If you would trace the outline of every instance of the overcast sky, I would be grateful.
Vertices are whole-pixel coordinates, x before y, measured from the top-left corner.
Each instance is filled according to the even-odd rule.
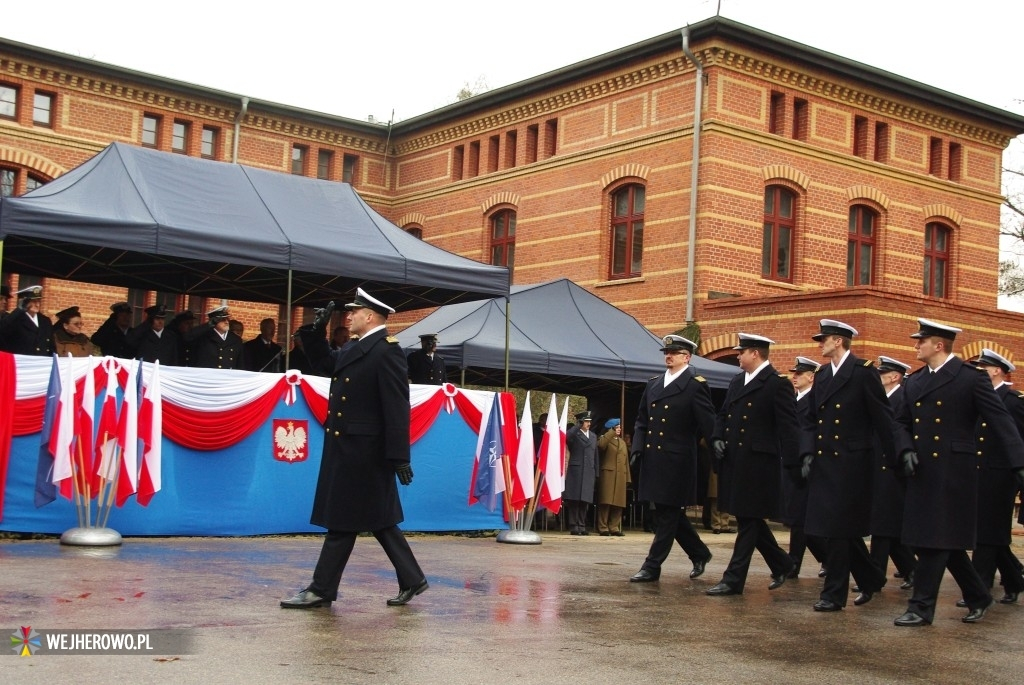
[[[516,0],[490,3],[477,0],[394,0],[390,2],[306,0],[260,3],[178,0],[168,3],[109,0],[51,0],[44,5],[8,0],[0,11],[0,37],[148,73],[260,99],[356,119],[404,120],[454,102],[461,87],[485,84],[492,90],[670,32],[720,13],[727,18],[993,106],[1024,115],[1024,79],[1020,79],[1024,0],[977,0],[945,3],[927,0],[641,0],[621,3],[604,0]],[[1011,148],[1007,163],[1024,169],[1024,143],[1019,138]]]

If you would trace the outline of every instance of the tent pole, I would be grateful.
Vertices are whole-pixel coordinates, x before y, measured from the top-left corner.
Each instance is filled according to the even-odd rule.
[[[623,432],[625,429],[625,383],[626,382],[622,381],[620,387],[620,421],[623,426]]]
[[[286,333],[284,349],[285,349],[285,372],[290,368],[290,348],[292,329],[292,270],[293,269],[289,268],[287,274],[286,307],[285,320],[286,318]]]
[[[505,339],[505,349],[504,366],[505,376],[504,391],[509,392],[509,374],[510,352],[510,295],[506,295]]]

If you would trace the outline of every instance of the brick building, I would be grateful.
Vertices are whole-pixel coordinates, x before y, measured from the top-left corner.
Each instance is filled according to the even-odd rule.
[[[0,163],[6,192],[22,192],[79,164],[112,140],[350,183],[383,215],[431,243],[463,256],[512,266],[514,283],[533,283],[566,276],[635,316],[658,335],[683,329],[700,338],[702,354],[728,360],[738,329],[771,336],[779,359],[817,352],[809,338],[822,316],[842,319],[861,330],[857,353],[868,358],[884,353],[912,362],[911,333],[919,315],[964,327],[957,346],[968,354],[985,344],[1010,353],[1024,349],[1024,317],[996,309],[1002,150],[1024,129],[1024,118],[721,18],[712,18],[690,27],[687,56],[676,31],[388,126],[316,113],[155,77],[0,40]],[[106,303],[129,296],[141,307],[161,297],[175,308],[207,306],[175,293],[132,293],[82,285],[48,284],[44,310],[52,312],[72,303],[97,312],[86,328],[98,327]],[[232,303],[252,331],[267,307]],[[695,197],[691,197],[695,130],[700,132]],[[419,316],[397,316],[398,326]]]

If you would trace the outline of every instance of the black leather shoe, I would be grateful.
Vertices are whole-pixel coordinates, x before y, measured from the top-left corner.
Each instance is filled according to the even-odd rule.
[[[598,534],[601,536],[609,536],[612,534],[608,531],[602,531]]]
[[[787,579],[795,579],[799,577],[799,568],[795,567],[786,574]]]
[[[712,533],[717,535],[722,533],[722,530],[717,528],[713,528],[715,529],[712,529]]]
[[[967,608],[967,604],[966,600],[962,599],[960,599],[956,601],[955,606],[959,608]]]
[[[871,601],[873,597],[874,593],[870,592],[862,592],[855,598],[853,602],[855,606],[861,606]]]
[[[1005,604],[1014,604],[1018,602],[1019,592],[1006,592],[1004,596],[999,600],[1000,603]]]
[[[789,573],[780,574],[771,576],[771,581],[768,587],[769,590],[774,590],[780,587],[785,584],[788,574]]]
[[[900,584],[900,589],[906,590],[914,588],[914,572],[912,571],[904,576],[904,582]]]
[[[994,602],[990,600],[987,605],[979,608],[973,609],[965,616],[961,620],[965,623],[975,623],[981,621],[985,615],[989,607],[991,607]]]
[[[928,625],[932,623],[914,612],[908,611],[894,620],[894,625],[904,627],[916,627]]]
[[[613,536],[620,537],[624,537],[625,533],[620,530],[619,531],[615,531],[610,534]]]
[[[708,596],[717,596],[738,595],[742,593],[730,585],[724,582],[721,582],[705,591]]]
[[[425,578],[423,581],[409,588],[402,589],[396,597],[387,600],[387,606],[401,606],[407,604],[413,597],[422,593],[430,586]]]
[[[289,599],[280,601],[281,608],[302,609],[310,609],[320,607],[330,607],[333,601],[324,598],[307,589],[299,592]]]
[[[645,569],[641,569],[629,579],[632,582],[639,583],[654,582],[659,580],[659,576],[652,573]]]
[[[695,579],[701,576],[706,571],[706,566],[712,558],[710,554],[706,559],[693,562],[693,567],[689,575],[690,579]]]
[[[819,578],[823,578],[827,575],[827,570],[823,564],[819,569],[818,576]]]
[[[821,612],[835,612],[839,611],[843,608],[838,604],[829,600],[820,600],[813,605],[814,611]]]

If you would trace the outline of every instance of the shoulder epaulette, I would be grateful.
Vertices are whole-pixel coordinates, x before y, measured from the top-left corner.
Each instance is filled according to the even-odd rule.
[[[1017,395],[1019,397],[1017,398],[1024,399],[1024,391],[1017,391]]]
[[[693,378],[697,381],[702,383],[706,383],[707,382],[705,378],[701,375],[697,375]]]
[[[397,338],[393,336],[388,336],[386,339],[387,342],[391,344],[398,344],[399,342],[398,338]]]
[[[985,369],[981,366],[974,366],[970,364],[965,364],[965,366],[968,366],[977,370],[978,371],[984,371]]]
[[[787,379],[788,381],[789,377],[787,374],[782,373],[779,373],[777,374],[779,378]]]
[[[862,366],[867,367],[872,367],[874,364],[873,360],[868,359],[863,362]]]
[[[660,377],[660,375],[655,375],[657,376],[654,376],[649,379],[648,378],[648,382],[652,381]]]
[[[818,366],[814,373],[820,373],[824,370],[825,366],[826,365],[822,364]]]

